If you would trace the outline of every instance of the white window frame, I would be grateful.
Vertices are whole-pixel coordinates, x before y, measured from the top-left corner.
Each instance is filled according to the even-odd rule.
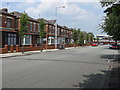
[[[32,42],[31,43],[32,37],[31,35],[24,35],[25,37],[23,39],[23,45],[30,45]],[[29,36],[30,37],[30,41],[29,44],[24,43],[26,42],[26,36]]]

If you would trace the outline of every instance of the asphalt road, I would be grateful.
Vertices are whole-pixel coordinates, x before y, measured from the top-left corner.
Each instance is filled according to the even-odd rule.
[[[108,46],[99,46],[97,47],[81,47],[68,50],[62,50],[50,52],[43,52],[38,54],[34,54],[25,56],[12,57],[8,58],[3,58],[2,61],[2,87],[5,88],[102,88],[104,85],[106,80],[108,68],[110,64],[111,63],[106,61],[109,59],[109,60],[113,60],[114,54],[118,51],[108,49]]]

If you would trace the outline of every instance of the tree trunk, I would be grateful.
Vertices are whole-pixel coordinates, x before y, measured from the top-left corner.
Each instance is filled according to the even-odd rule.
[[[41,53],[43,50],[43,41],[41,37],[41,46],[40,44],[41,48]]]
[[[22,54],[24,54],[24,50],[23,41],[23,37],[22,39]]]

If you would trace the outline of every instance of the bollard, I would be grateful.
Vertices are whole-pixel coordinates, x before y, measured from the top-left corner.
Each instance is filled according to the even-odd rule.
[[[5,49],[9,50],[8,49],[8,45],[4,45]]]
[[[4,45],[5,49],[6,49],[6,53],[8,53],[8,45]]]
[[[33,47],[31,43],[30,47]]]
[[[19,45],[16,45],[16,52],[19,52]]]
[[[14,51],[14,45],[11,45],[10,48],[11,53],[15,52]]]

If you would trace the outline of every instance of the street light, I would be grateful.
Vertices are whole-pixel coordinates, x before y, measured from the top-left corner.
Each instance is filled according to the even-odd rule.
[[[57,49],[57,10],[60,8],[65,8],[65,6],[59,6],[61,7],[56,7],[55,13],[56,17],[55,30],[55,49]]]

